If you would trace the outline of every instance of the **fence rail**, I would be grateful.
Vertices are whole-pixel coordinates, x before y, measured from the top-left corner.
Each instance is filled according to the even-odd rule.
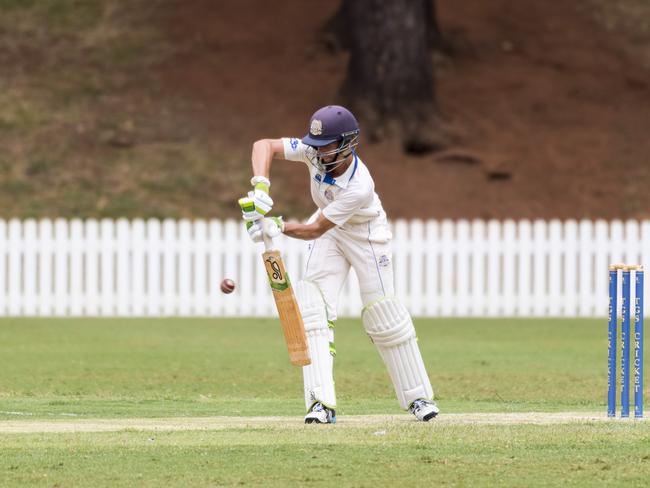
[[[261,260],[261,247],[251,243],[240,222],[212,220],[23,220],[0,221],[0,316],[267,316],[276,314]],[[612,262],[650,263],[650,221],[411,221],[398,220],[392,223],[396,292],[415,316],[449,316],[604,317],[607,310],[607,265]],[[283,237],[278,242],[293,280],[299,278],[305,262],[307,244]],[[361,306],[356,279],[353,272],[341,295],[340,316],[358,316]],[[218,289],[223,276],[233,278],[238,286],[232,295],[223,295]]]

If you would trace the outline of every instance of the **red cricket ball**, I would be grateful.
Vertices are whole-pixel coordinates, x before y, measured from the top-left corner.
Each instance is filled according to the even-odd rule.
[[[226,294],[229,294],[233,292],[235,288],[235,284],[233,280],[226,278],[221,283],[220,287],[222,292]]]

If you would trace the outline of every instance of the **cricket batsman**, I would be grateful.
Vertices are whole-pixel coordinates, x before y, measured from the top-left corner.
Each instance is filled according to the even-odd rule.
[[[439,413],[416,339],[416,333],[410,316],[404,305],[395,297],[391,245],[392,236],[370,172],[355,150],[360,131],[357,121],[351,112],[341,106],[332,105],[321,108],[310,118],[308,134],[302,138],[263,139],[255,142],[252,149],[253,190],[239,201],[248,232],[254,242],[262,242],[265,230],[272,238],[282,233],[290,237],[309,241],[309,251],[303,280],[294,285],[294,289],[303,320],[312,363],[303,368],[305,401],[307,412],[304,423],[334,423],[336,405],[335,384],[333,376],[334,346],[334,324],[337,317],[337,301],[351,266],[358,276],[363,306],[362,319],[365,330],[377,348],[386,366],[401,407],[412,412],[419,421],[429,421]],[[282,217],[268,217],[274,203],[270,196],[270,170],[273,159],[304,162],[309,170],[311,197],[318,208],[306,224],[282,221]]]

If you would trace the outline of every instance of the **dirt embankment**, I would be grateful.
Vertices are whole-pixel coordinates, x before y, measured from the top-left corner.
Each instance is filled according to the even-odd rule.
[[[406,157],[392,140],[378,145],[363,144],[359,152],[373,171],[382,200],[392,216],[450,218],[583,218],[650,218],[650,72],[636,53],[639,43],[650,39],[608,24],[606,15],[594,1],[550,2],[543,0],[506,1],[438,0],[439,21],[453,52],[449,55],[436,55],[437,90],[441,114],[454,139],[445,152],[423,157]],[[169,33],[175,40],[205,47],[177,58],[165,75],[170,93],[189,93],[203,104],[201,115],[209,133],[244,148],[256,138],[303,134],[309,114],[320,105],[336,101],[348,58],[345,54],[329,54],[316,42],[319,28],[337,6],[330,3],[294,1],[257,3],[254,15],[249,2],[192,0],[182,2]],[[275,193],[282,208],[310,207],[302,169],[286,166],[274,172]]]
[[[250,145],[257,138],[304,134],[310,114],[320,106],[336,102],[349,57],[345,52],[331,53],[319,42],[319,31],[339,3],[310,0],[175,0],[115,2],[98,0],[78,3],[14,2],[0,5],[0,203],[1,217],[238,217],[237,197],[248,189]],[[391,217],[452,218],[650,218],[650,4],[645,0],[577,0],[565,3],[543,0],[437,0],[440,25],[450,52],[434,55],[440,116],[451,139],[443,152],[419,157],[405,156],[396,140],[372,145],[362,138],[360,154],[373,172],[379,193]],[[277,163],[273,170],[273,194],[278,212],[288,217],[306,217],[313,208],[306,185],[306,171],[299,165]]]

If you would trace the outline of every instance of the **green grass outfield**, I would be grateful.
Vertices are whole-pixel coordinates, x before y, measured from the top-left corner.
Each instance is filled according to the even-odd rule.
[[[142,319],[134,320],[100,319],[90,320],[8,319],[0,320],[0,486],[385,486],[401,481],[473,486],[535,486],[620,484],[644,486],[650,474],[650,421],[604,421],[606,378],[606,323],[602,320],[417,320],[419,341],[442,412],[434,423],[415,423],[399,409],[385,370],[359,321],[342,320],[338,322],[336,371],[339,423],[334,426],[303,426],[301,371],[289,365],[277,320]],[[592,420],[562,421],[563,412],[574,412]],[[527,412],[550,412],[543,423]]]

